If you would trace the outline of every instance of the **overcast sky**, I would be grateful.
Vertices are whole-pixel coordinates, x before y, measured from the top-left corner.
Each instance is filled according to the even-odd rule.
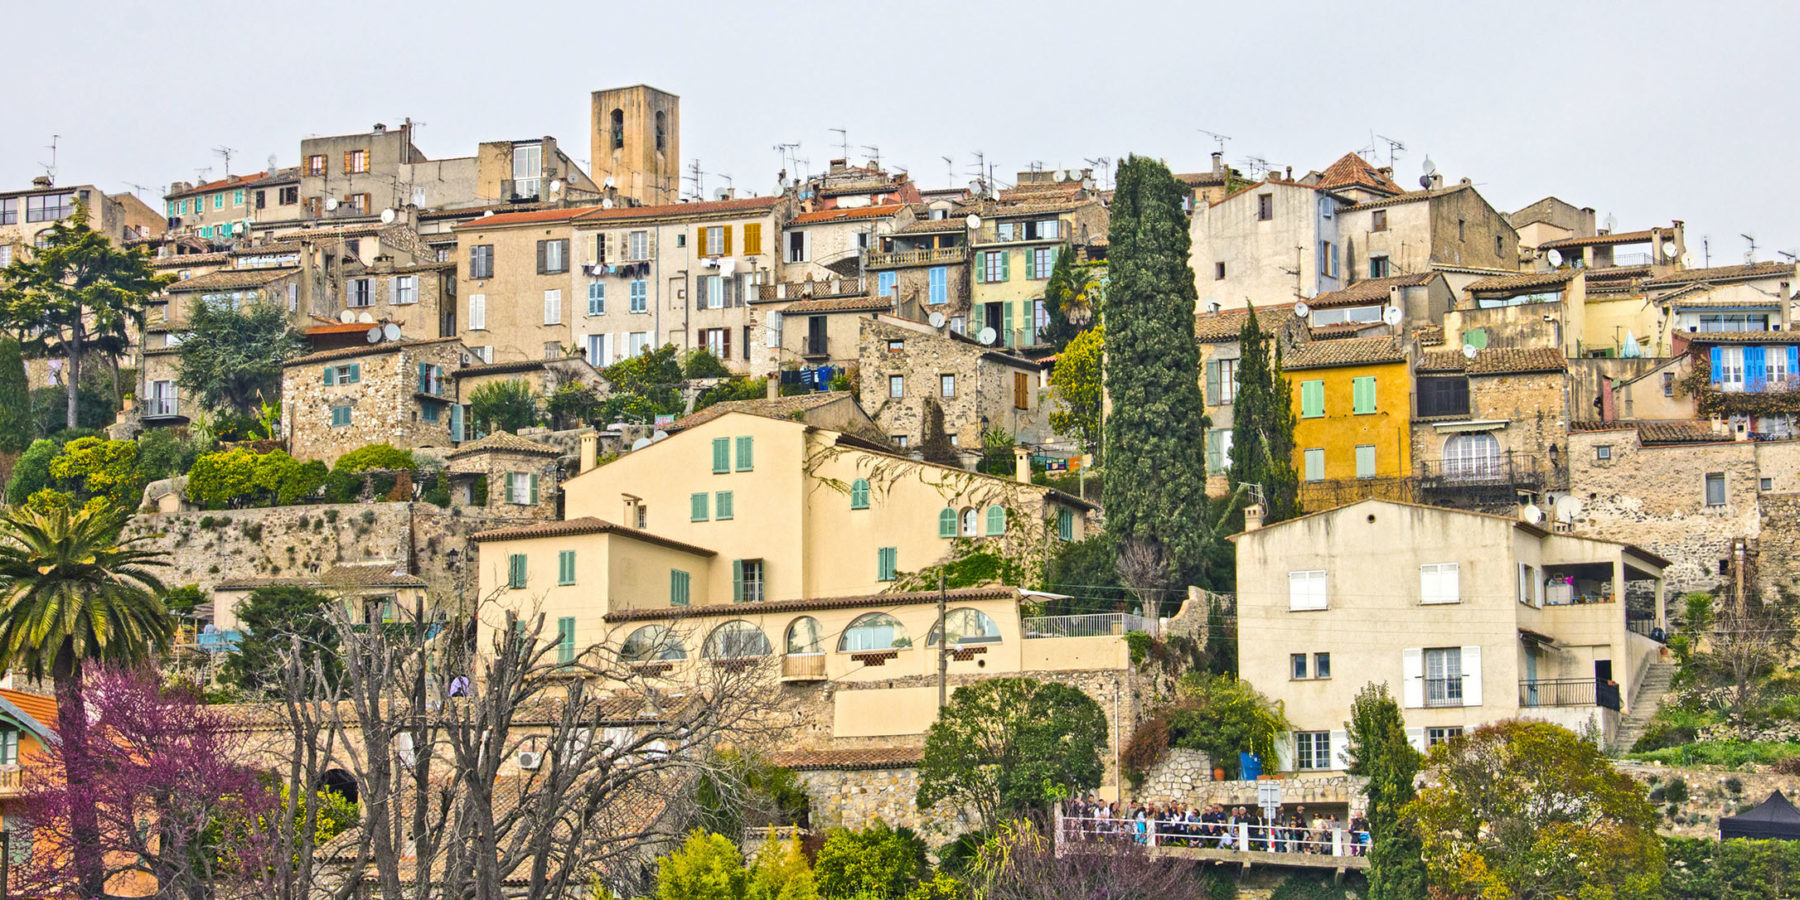
[[[1751,232],[1760,258],[1800,248],[1800,185],[1791,165],[1800,142],[1794,38],[1800,7],[1794,3],[1322,3],[948,2],[867,3],[733,2],[466,2],[144,3],[66,2],[13,4],[5,16],[12,61],[0,184],[23,187],[50,159],[51,135],[59,135],[58,180],[158,196],[169,182],[224,174],[213,147],[234,147],[233,173],[296,163],[301,136],[356,132],[411,116],[428,157],[471,156],[478,141],[555,134],[575,159],[588,157],[588,91],[643,82],[681,95],[684,163],[699,158],[709,192],[731,175],[740,191],[771,192],[781,162],[775,144],[795,141],[815,172],[840,153],[834,128],[846,128],[853,160],[877,145],[883,164],[904,166],[928,186],[967,183],[982,150],[1005,182],[1035,159],[1054,169],[1133,152],[1162,158],[1178,171],[1205,168],[1215,144],[1200,129],[1229,135],[1226,156],[1239,167],[1252,155],[1303,172],[1370,145],[1385,162],[1388,136],[1406,145],[1396,156],[1397,181],[1414,186],[1427,153],[1450,182],[1467,176],[1503,211],[1551,194],[1616,216],[1623,231],[1684,219],[1697,264],[1707,235],[1714,265],[1741,261]]]

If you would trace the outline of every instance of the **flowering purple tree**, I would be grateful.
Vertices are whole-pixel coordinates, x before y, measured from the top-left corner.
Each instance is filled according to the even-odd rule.
[[[200,900],[216,896],[222,883],[252,877],[261,866],[263,842],[252,823],[275,806],[257,771],[241,762],[244,738],[217,710],[203,705],[190,689],[165,686],[155,670],[102,668],[86,672],[84,690],[89,724],[84,783],[72,784],[63,777],[62,747],[57,743],[26,767],[22,817],[33,829],[30,861],[15,869],[15,892],[28,896],[80,896],[81,863],[66,826],[76,810],[91,810],[98,822],[99,854],[108,895],[178,897]]]

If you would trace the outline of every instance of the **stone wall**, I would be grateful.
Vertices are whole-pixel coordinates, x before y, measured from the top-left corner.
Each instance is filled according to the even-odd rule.
[[[1800,776],[1782,775],[1767,771],[1729,771],[1721,768],[1673,767],[1650,763],[1615,762],[1616,768],[1645,784],[1651,794],[1660,818],[1658,830],[1665,835],[1719,839],[1719,817],[1738,814],[1763,801],[1776,789],[1791,797],[1800,792]],[[1667,796],[1675,779],[1682,781],[1687,795],[1683,801],[1670,801]]]
[[[905,326],[872,318],[863,320],[859,344],[860,403],[884,434],[906,437],[913,447],[923,440],[925,400],[934,400],[943,408],[946,432],[956,438],[961,448],[980,449],[983,427],[1007,432],[1022,441],[1042,441],[1051,438],[1047,422],[1049,406],[1038,387],[1037,365],[1012,358],[968,340],[917,326]],[[1015,408],[1013,378],[1021,372],[1028,377],[1027,410]],[[890,375],[903,378],[903,397],[890,396]],[[944,396],[943,375],[954,375],[954,396]],[[903,349],[889,350],[889,341],[900,341]]]
[[[386,442],[402,449],[451,447],[452,402],[457,388],[451,374],[460,366],[464,348],[458,340],[446,339],[375,345],[364,350],[329,351],[303,358],[283,369],[283,422],[289,430],[290,453],[298,459],[332,462],[345,453],[369,444]],[[442,368],[441,400],[427,399],[419,392],[419,364],[433,364]],[[325,369],[357,365],[359,380],[348,384],[324,384]],[[333,426],[333,409],[349,406],[350,424]],[[436,422],[426,420],[426,415],[437,415]]]
[[[906,826],[919,833],[933,847],[980,826],[978,820],[966,811],[958,811],[943,803],[928,812],[919,811],[915,800],[919,784],[918,769],[910,767],[897,768],[842,770],[833,769],[805,770],[798,773],[812,801],[812,826],[815,831],[838,827],[860,829],[880,820],[894,827]]]

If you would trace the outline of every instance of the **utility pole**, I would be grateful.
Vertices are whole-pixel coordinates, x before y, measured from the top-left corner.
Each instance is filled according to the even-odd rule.
[[[948,637],[946,628],[947,602],[945,573],[940,572],[937,608],[937,632],[939,640],[938,655],[938,707],[940,711],[947,705],[947,694]]]

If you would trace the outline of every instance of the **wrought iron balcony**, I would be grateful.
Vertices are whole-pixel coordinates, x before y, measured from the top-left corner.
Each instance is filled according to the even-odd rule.
[[[1585,707],[1598,706],[1616,711],[1621,707],[1618,685],[1589,678],[1571,679],[1524,680],[1519,683],[1519,706],[1527,708],[1569,707]]]
[[[178,406],[178,397],[151,397],[142,401],[142,418],[146,420],[173,418],[179,417]]]

